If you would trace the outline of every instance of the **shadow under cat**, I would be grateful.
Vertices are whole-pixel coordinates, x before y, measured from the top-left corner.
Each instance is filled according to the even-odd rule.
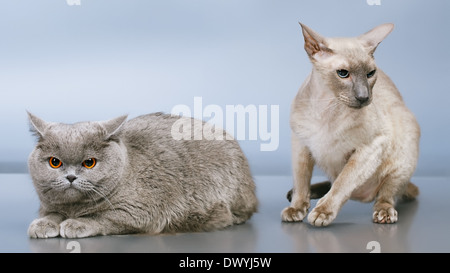
[[[219,231],[195,233],[162,234],[154,236],[146,234],[101,236],[77,239],[56,238],[46,239],[28,239],[31,252],[56,253],[82,252],[80,253],[114,252],[123,253],[128,252],[167,253],[226,253],[239,252],[244,253],[267,252],[277,252],[278,248],[274,244],[271,249],[268,243],[263,243],[263,239],[273,242],[288,238],[290,252],[308,252],[329,253],[356,252],[367,253],[372,251],[368,246],[369,242],[374,241],[379,242],[380,252],[411,252],[409,240],[409,231],[412,225],[419,206],[419,200],[408,202],[402,202],[397,205],[398,209],[402,214],[401,220],[395,224],[381,225],[367,221],[367,211],[371,211],[371,204],[362,204],[352,201],[343,207],[342,214],[330,226],[323,228],[314,227],[305,222],[299,223],[280,222],[272,225],[267,224],[264,231],[255,226],[262,227],[267,219],[267,215],[256,214],[253,219],[242,225],[232,226]],[[80,244],[78,249],[72,246],[71,241]],[[280,228],[280,233],[273,228]],[[272,233],[272,238],[268,237]]]
[[[87,253],[100,253],[104,252],[129,253],[137,253],[141,252],[152,253],[209,253],[218,252],[229,253],[238,251],[244,253],[249,253],[256,252],[256,246],[258,233],[250,221],[245,224],[232,226],[219,231],[191,233],[163,234],[151,236],[147,234],[119,235],[115,235],[83,238],[79,239],[54,238],[46,239],[29,239],[29,246],[32,252],[41,253],[68,253],[72,252]]]

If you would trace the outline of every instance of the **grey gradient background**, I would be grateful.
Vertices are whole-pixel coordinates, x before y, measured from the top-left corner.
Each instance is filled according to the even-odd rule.
[[[215,104],[225,109],[225,105],[280,105],[280,144],[276,151],[260,152],[260,141],[240,141],[255,175],[291,175],[289,112],[290,104],[311,67],[303,48],[303,39],[298,22],[301,21],[325,36],[357,36],[382,23],[393,22],[396,28],[380,45],[375,54],[378,66],[388,73],[400,90],[408,107],[414,112],[422,128],[421,151],[416,176],[450,176],[450,146],[450,68],[450,2],[443,0],[381,0],[380,6],[370,6],[363,0],[342,1],[328,0],[310,1],[226,0],[81,0],[81,6],[68,6],[65,0],[0,0],[0,172],[26,172],[26,160],[34,145],[34,139],[28,131],[26,109],[46,120],[68,123],[87,120],[103,120],[127,113],[131,117],[156,111],[170,112],[175,105],[184,104],[193,108],[194,97],[202,97],[204,105]]]

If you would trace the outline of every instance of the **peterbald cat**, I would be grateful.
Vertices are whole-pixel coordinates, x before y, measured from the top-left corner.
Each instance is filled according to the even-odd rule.
[[[255,186],[247,160],[237,141],[221,129],[215,128],[224,136],[223,140],[178,140],[173,137],[175,123],[181,119],[194,127],[194,134],[200,133],[205,124],[198,120],[159,113],[154,113],[129,120],[124,116],[106,121],[67,124],[45,121],[29,113],[31,129],[38,138],[37,145],[30,155],[28,161],[30,174],[40,201],[39,217],[30,224],[28,231],[29,236],[35,238],[63,237],[76,238],[100,235],[142,233],[156,234],[165,233],[211,231],[247,221],[257,209]]]
[[[288,194],[291,204],[282,211],[282,221],[302,221],[307,214],[310,207],[310,198],[321,198],[307,217],[309,223],[315,226],[327,226],[334,220],[344,203],[350,199],[366,202],[374,201],[372,218],[374,223],[395,223],[399,219],[395,207],[398,199],[414,199],[419,193],[418,188],[410,182],[418,161],[420,129],[415,117],[405,105],[401,95],[392,81],[375,63],[374,53],[378,45],[393,29],[393,24],[383,24],[358,37],[346,38],[328,38],[320,35],[305,25],[301,24],[307,54],[312,64],[312,71],[300,88],[291,106],[290,123],[292,134],[292,148],[293,188]],[[330,181],[313,185],[309,185],[315,164],[323,170]]]

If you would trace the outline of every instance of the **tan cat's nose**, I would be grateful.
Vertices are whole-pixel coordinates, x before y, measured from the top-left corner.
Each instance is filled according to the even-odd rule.
[[[357,96],[359,95],[355,96],[356,100],[362,105],[368,101],[369,99],[369,97],[367,96]]]
[[[74,175],[68,175],[67,174],[66,179],[71,183],[76,179],[78,178]]]

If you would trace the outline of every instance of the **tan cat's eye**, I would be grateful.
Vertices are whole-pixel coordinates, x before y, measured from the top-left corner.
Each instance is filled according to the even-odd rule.
[[[373,77],[376,71],[377,70],[373,70],[367,74],[367,78],[369,78]]]
[[[82,165],[87,168],[89,169],[93,168],[96,164],[96,159],[94,158],[90,158],[88,159],[84,161],[83,161]]]
[[[49,164],[52,168],[56,168],[55,169],[60,167],[62,166],[62,162],[57,158],[54,157],[50,157],[49,160]]]
[[[341,69],[336,71],[338,76],[341,78],[348,78],[349,76],[349,71],[348,71],[344,69]]]

